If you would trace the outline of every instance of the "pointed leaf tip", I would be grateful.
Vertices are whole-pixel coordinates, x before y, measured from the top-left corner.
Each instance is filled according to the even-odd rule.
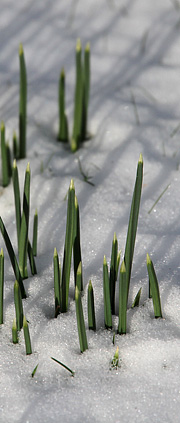
[[[143,158],[142,154],[140,154],[139,159],[139,163],[143,163]]]
[[[17,164],[16,159],[14,159],[13,164],[13,168],[16,169],[17,168]]]
[[[77,273],[77,274],[81,274],[82,272],[82,263],[80,262],[78,266]]]
[[[28,172],[30,172],[30,163],[28,162],[26,170]]]
[[[19,55],[22,55],[23,53],[23,46],[21,42],[19,45]]]
[[[4,257],[3,248],[1,248],[0,255],[0,256]]]
[[[3,131],[5,127],[4,123],[5,122],[1,121],[1,131]]]
[[[58,256],[57,255],[57,250],[55,246],[54,251],[54,257]]]
[[[70,190],[74,190],[75,188],[74,184],[74,180],[72,179],[71,178],[70,186]]]
[[[149,254],[147,252],[147,260],[146,258],[147,262],[147,265],[150,265],[151,264],[151,260]]]
[[[91,51],[90,50],[90,43],[89,41],[86,45],[85,50],[87,52]]]
[[[76,47],[76,51],[79,52],[81,49],[81,42],[79,38],[77,41]]]

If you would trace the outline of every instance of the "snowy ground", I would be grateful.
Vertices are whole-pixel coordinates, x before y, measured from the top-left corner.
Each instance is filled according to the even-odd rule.
[[[0,119],[6,123],[6,134],[11,142],[13,129],[18,129],[18,102],[19,80],[18,46],[23,42],[28,74],[28,137],[27,158],[18,163],[22,188],[25,168],[29,160],[31,168],[31,233],[34,212],[37,206],[39,217],[39,235],[37,264],[38,275],[25,281],[28,298],[24,302],[24,311],[29,322],[33,351],[32,356],[25,356],[23,333],[18,346],[12,345],[11,329],[14,316],[13,289],[14,277],[3,241],[0,242],[5,254],[5,322],[0,328],[0,421],[4,423],[77,422],[105,423],[148,422],[178,422],[180,411],[179,311],[180,247],[180,172],[179,168],[180,158],[180,2],[176,0],[145,1],[141,0],[39,1],[2,0],[0,19]],[[87,325],[87,285],[90,278],[94,287],[97,324],[97,333],[87,333],[89,348],[84,354],[80,354],[73,296],[73,278],[71,283],[69,312],[54,319],[53,273],[52,260],[55,246],[62,262],[65,232],[66,204],[64,200],[71,178],[74,178],[80,209],[84,282],[86,286],[83,301],[85,317]],[[109,263],[113,235],[116,230],[120,248],[124,251],[129,214],[138,158],[142,152],[144,161],[144,181],[130,292],[130,306],[138,289],[142,286],[142,295],[139,309],[128,309],[128,332],[126,336],[115,336],[115,347],[112,342],[113,333],[104,329],[102,286],[102,266],[104,253]],[[91,46],[91,67],[92,71],[89,130],[95,136],[74,155],[64,146],[56,141],[58,124],[57,91],[60,68],[65,67],[67,79],[67,112],[72,127],[75,69],[74,52],[76,41],[80,36],[83,46],[90,40]],[[148,300],[148,284],[146,257],[147,251],[152,257],[159,281],[164,319],[154,320],[152,302]],[[10,234],[13,245],[17,245],[12,185],[5,189],[0,188],[0,213]],[[117,346],[119,346],[121,365],[118,370],[109,370],[109,364]],[[84,182],[78,166],[78,157],[85,172],[92,176],[93,187]],[[75,370],[75,378],[51,359],[51,355]],[[167,190],[153,209],[148,213],[158,197],[168,185]],[[39,362],[38,370],[32,380],[31,373]],[[117,329],[118,319],[116,315],[113,329]]]

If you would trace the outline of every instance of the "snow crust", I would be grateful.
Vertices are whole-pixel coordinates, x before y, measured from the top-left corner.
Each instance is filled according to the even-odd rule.
[[[32,235],[33,215],[38,208],[39,220],[37,275],[24,282],[29,297],[23,303],[30,330],[33,352],[32,356],[26,356],[22,332],[19,345],[12,345],[11,329],[14,316],[13,291],[14,276],[2,238],[5,257],[4,323],[0,328],[0,419],[1,423],[80,422],[100,423],[153,422],[179,422],[180,408],[180,393],[179,384],[180,368],[179,351],[180,343],[179,332],[180,228],[179,221],[180,199],[179,191],[180,181],[179,163],[180,159],[180,59],[179,52],[180,2],[164,0],[148,2],[141,0],[56,1],[2,0],[0,19],[0,116],[6,126],[6,135],[11,143],[13,130],[18,128],[18,102],[19,80],[18,45],[23,42],[28,76],[28,130],[27,159],[18,162],[18,166],[22,190],[25,169],[29,160],[31,169],[31,210],[30,233]],[[71,279],[69,312],[54,318],[53,269],[52,263],[54,247],[56,246],[62,263],[66,220],[66,195],[71,178],[73,178],[80,209],[83,274],[85,289],[83,300],[85,319],[87,327],[87,285],[90,278],[94,287],[97,328],[96,334],[87,331],[89,350],[80,355],[74,303],[73,274]],[[116,335],[113,346],[113,332],[104,329],[102,278],[103,257],[105,253],[109,264],[113,235],[115,230],[123,257],[130,209],[138,159],[141,152],[144,160],[144,180],[130,291],[129,307],[138,290],[142,285],[141,307],[128,310],[128,333],[124,336]],[[67,81],[67,113],[72,128],[75,69],[74,51],[77,37],[81,39],[83,46],[90,40],[92,69],[89,129],[93,136],[75,155],[66,147],[56,141],[58,122],[58,81],[60,70],[64,65]],[[146,252],[151,256],[158,276],[164,319],[154,320],[152,303],[148,299],[148,279],[146,265]],[[16,228],[12,185],[5,189],[0,188],[0,202],[1,214],[17,253]],[[118,345],[120,354],[120,368],[110,370],[110,362]],[[51,356],[63,362],[76,372],[74,379],[67,371],[51,360]],[[84,182],[78,165],[80,159],[83,170],[92,177],[93,186]],[[149,213],[154,203],[167,186],[165,193]],[[38,368],[33,380],[30,374],[38,363]],[[113,321],[115,331],[118,325],[118,315]],[[118,296],[115,310],[118,314]]]

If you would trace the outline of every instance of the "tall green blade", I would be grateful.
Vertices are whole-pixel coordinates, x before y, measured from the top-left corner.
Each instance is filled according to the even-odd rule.
[[[0,324],[3,324],[3,304],[4,288],[4,258],[3,249],[1,249],[0,256]]]
[[[110,294],[109,277],[108,272],[108,268],[106,258],[104,255],[103,266],[103,284],[104,302],[104,311],[105,327],[108,329],[112,329],[112,320],[111,307]]]
[[[8,234],[4,225],[2,218],[0,216],[0,229],[6,245],[7,250],[9,255],[16,279],[19,283],[22,298],[26,298],[26,295],[23,283],[20,272],[19,268],[14,251]]]
[[[76,284],[76,280],[78,267],[80,262],[82,263],[81,253],[80,236],[80,226],[79,207],[76,195],[75,198],[75,204],[74,223],[74,231],[73,250],[74,268],[75,286]],[[80,289],[78,290],[83,291],[83,283],[82,272],[81,274],[81,287],[78,288]]]
[[[76,311],[77,323],[79,337],[80,349],[82,353],[87,349],[88,349],[88,345],[87,340],[85,327],[83,311],[82,307],[81,296],[77,286],[76,285],[75,292]]]
[[[112,314],[115,314],[115,289],[117,277],[117,269],[118,251],[118,243],[116,235],[116,233],[114,233],[114,236],[112,244],[111,262],[110,267],[110,292],[111,304],[111,308]]]
[[[118,333],[121,334],[126,334],[126,326],[127,306],[127,286],[126,269],[124,261],[123,260],[120,270],[119,290],[119,318]]]
[[[54,287],[55,305],[55,316],[56,318],[60,311],[60,272],[59,259],[56,247],[54,250],[53,264],[54,266]]]
[[[23,202],[23,209],[21,221],[20,235],[19,238],[19,268],[23,279],[28,277],[27,268],[27,261],[28,239],[29,220],[30,196],[30,168],[29,163],[28,163],[25,175],[24,189]]]
[[[27,321],[24,315],[23,322],[23,327],[24,335],[25,343],[26,351],[26,355],[28,355],[32,354],[31,342],[30,337],[29,329]]]
[[[154,312],[155,318],[162,318],[161,302],[160,299],[159,287],[155,271],[153,264],[149,256],[149,254],[147,254],[147,267],[149,278],[150,287],[153,303],[154,308]]]
[[[92,330],[96,331],[96,326],[95,311],[94,300],[94,296],[93,287],[91,281],[89,281],[88,290],[88,325],[90,330]]]
[[[5,138],[5,127],[3,122],[1,122],[1,151],[2,169],[2,183],[3,187],[4,187],[8,186],[9,182],[9,174],[8,161],[8,157],[6,145]]]
[[[33,230],[33,239],[32,243],[33,255],[36,256],[37,256],[37,244],[38,228],[38,215],[37,208],[34,215]]]
[[[15,206],[16,222],[17,234],[18,248],[18,252],[19,250],[19,242],[21,223],[21,207],[20,194],[19,181],[18,170],[16,162],[16,160],[14,160],[13,165],[13,169],[12,178],[13,182],[14,198]]]
[[[23,325],[23,310],[22,299],[19,284],[16,280],[15,282],[14,287],[14,299],[16,315],[16,319],[17,331],[20,331]]]
[[[73,132],[71,145],[71,149],[74,153],[79,147],[79,145],[82,140],[82,111],[83,89],[83,75],[82,71],[81,52],[81,44],[80,40],[77,41],[76,50],[76,82],[75,89],[74,110],[74,119]]]
[[[11,153],[9,143],[10,142],[6,142],[6,150],[7,158],[8,170],[9,180],[11,179],[12,175],[12,166],[11,157]]]
[[[125,251],[125,263],[126,267],[127,287],[127,300],[128,298],[129,289],[131,274],[132,265],[134,250],[137,228],[139,211],[141,195],[142,186],[143,174],[143,160],[142,155],[140,155],[137,168],[136,180],[133,195],[130,214],[129,221],[127,236]]]
[[[34,256],[32,247],[30,242],[28,238],[28,241],[27,250],[28,254],[30,266],[32,276],[33,275],[37,274],[37,272]]]
[[[13,159],[18,159],[18,143],[16,133],[14,130],[13,135]]]
[[[88,114],[89,97],[90,87],[90,45],[91,44],[87,43],[84,53],[84,58],[83,77],[83,101],[82,120],[82,140],[84,140],[87,138],[87,134]]]
[[[19,54],[20,74],[20,81],[19,102],[19,158],[21,159],[26,157],[26,125],[27,105],[27,83],[26,68],[24,54],[23,47],[21,43],[19,46]]]
[[[65,111],[65,74],[64,69],[61,70],[59,81],[59,128],[58,139],[59,141],[68,142],[68,124],[67,117]]]
[[[68,193],[67,219],[66,224],[65,246],[64,249],[63,265],[62,272],[62,305],[61,310],[62,312],[66,312],[68,308],[69,287],[70,273],[71,267],[72,249],[73,245],[74,227],[74,219],[75,197],[75,192],[74,183],[72,179],[71,181]]]

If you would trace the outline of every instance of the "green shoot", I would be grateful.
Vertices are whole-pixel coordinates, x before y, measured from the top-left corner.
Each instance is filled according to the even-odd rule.
[[[34,258],[33,251],[30,241],[28,240],[27,252],[28,252],[29,261],[32,275],[38,274],[37,273],[37,271],[35,262]]]
[[[2,218],[0,216],[0,229],[5,242],[6,246],[11,262],[14,272],[16,280],[18,281],[20,287],[21,293],[22,298],[26,298],[26,295],[23,283],[20,272],[19,268],[14,251],[9,237],[3,222]]]
[[[80,351],[83,353],[87,348],[88,350],[88,345],[87,340],[85,327],[83,311],[81,299],[81,296],[77,286],[76,285],[75,291],[75,295],[76,311],[77,323],[79,339],[80,347]]]
[[[31,342],[30,337],[28,324],[26,319],[24,315],[23,322],[23,327],[24,335],[25,343],[26,351],[26,355],[28,355],[32,354]]]
[[[123,261],[120,269],[119,288],[119,318],[118,333],[121,334],[126,334],[126,325],[127,305],[127,284],[126,269],[125,264],[123,259]]]
[[[82,120],[82,140],[84,140],[86,139],[88,134],[87,133],[88,113],[89,98],[90,84],[90,45],[91,44],[87,43],[84,53],[84,58],[83,79],[83,101]]]
[[[117,347],[113,358],[111,361],[110,366],[110,370],[113,369],[117,369],[119,366],[119,347]]]
[[[56,247],[54,250],[54,256],[53,260],[54,266],[54,286],[55,304],[55,316],[56,318],[60,311],[60,280],[61,276],[60,271],[60,267],[58,255]]]
[[[23,47],[21,43],[19,46],[19,53],[20,73],[20,81],[19,102],[19,158],[21,159],[26,157],[26,129],[27,99],[27,83],[26,68]]]
[[[69,287],[70,273],[71,266],[72,250],[73,245],[74,227],[74,220],[75,198],[75,192],[74,183],[72,179],[71,181],[68,193],[67,219],[66,226],[65,244],[64,251],[63,263],[62,276],[62,307],[61,311],[66,312],[68,308]]]
[[[78,39],[76,47],[76,83],[75,90],[74,111],[74,122],[72,140],[71,145],[71,149],[74,153],[79,147],[79,145],[82,140],[81,138],[82,130],[82,111],[83,89],[83,74],[82,70],[81,53],[81,43],[79,39]]]
[[[127,236],[126,242],[125,253],[126,276],[127,278],[127,301],[128,299],[129,288],[130,282],[132,265],[134,250],[136,236],[138,220],[139,211],[141,195],[142,186],[143,174],[143,160],[142,155],[140,155],[137,168],[136,180],[133,195],[130,214],[129,221]]]
[[[34,215],[33,230],[33,239],[32,243],[33,255],[36,256],[37,256],[37,241],[38,225],[38,215],[37,208]]]
[[[60,141],[67,142],[68,140],[68,124],[67,117],[65,111],[65,74],[64,69],[61,70],[59,81],[59,127],[58,140]]]
[[[37,370],[39,364],[37,364],[33,370],[33,372],[31,373],[32,379],[34,377]]]
[[[94,294],[92,285],[91,281],[89,281],[88,290],[88,322],[89,330],[93,330],[96,331],[96,324],[95,313],[94,298]]]
[[[27,258],[28,240],[29,218],[30,188],[30,168],[29,163],[28,163],[25,175],[24,189],[23,204],[23,211],[21,220],[21,224],[19,240],[19,268],[23,279],[28,277],[27,268]]]
[[[9,182],[9,174],[8,157],[6,145],[5,138],[5,127],[3,122],[1,122],[1,148],[2,166],[2,183],[3,187],[4,187],[8,186]]]
[[[16,322],[16,318],[14,318],[12,328],[12,342],[15,344],[19,343],[18,342],[18,334]]]
[[[112,329],[112,319],[111,308],[110,293],[109,278],[108,271],[108,267],[105,255],[104,257],[103,264],[103,284],[104,302],[104,313],[105,327],[108,329]]]
[[[16,133],[14,130],[13,135],[13,159],[16,159],[17,161],[18,157],[18,143]]]
[[[70,372],[73,377],[74,377],[75,373],[74,371],[73,371],[67,366],[58,360],[52,357],[50,358],[53,360],[63,367]]]
[[[14,299],[16,315],[16,319],[17,331],[20,331],[23,325],[23,310],[22,299],[19,284],[16,279],[14,286]]]
[[[6,152],[7,156],[8,170],[9,180],[11,179],[12,175],[12,168],[11,157],[11,153],[9,145],[9,142],[6,142]]]
[[[4,288],[4,258],[3,249],[1,249],[0,256],[0,324],[3,324],[3,304]]]
[[[18,251],[19,249],[19,242],[21,223],[21,205],[20,196],[19,181],[18,170],[16,162],[16,160],[14,160],[13,165],[12,179],[13,181],[14,199],[15,205],[16,223],[17,233],[18,247]]]
[[[140,288],[137,293],[132,305],[131,308],[138,307],[139,307],[140,298],[141,294],[142,288]]]
[[[160,299],[159,287],[155,271],[153,264],[149,256],[149,254],[147,254],[147,267],[149,278],[151,292],[153,303],[154,308],[154,312],[155,318],[162,318],[161,302]]]
[[[73,250],[74,266],[74,270],[75,286],[76,284],[77,272],[80,262],[82,263],[81,253],[80,236],[80,226],[79,207],[76,195],[75,198],[75,204],[74,223],[74,233]],[[77,288],[81,291],[83,291],[83,286],[82,269],[82,265],[81,268],[81,286],[80,286]]]
[[[114,236],[112,244],[111,262],[110,267],[110,290],[111,306],[111,310],[112,314],[115,314],[115,288],[117,277],[117,268],[118,250],[118,243],[116,235],[116,233],[114,233]]]

